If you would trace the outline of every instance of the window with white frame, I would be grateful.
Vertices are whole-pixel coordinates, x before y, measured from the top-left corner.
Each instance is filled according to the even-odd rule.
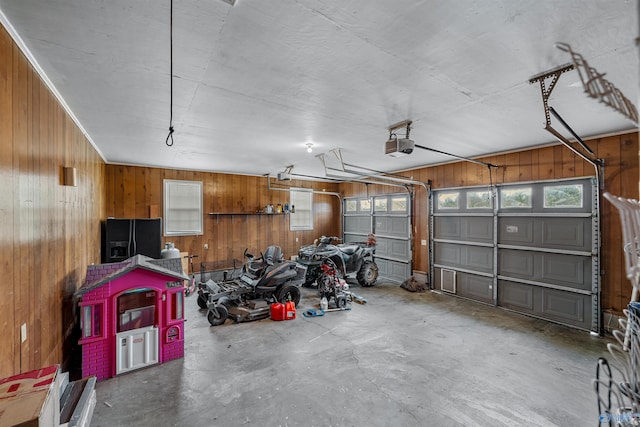
[[[196,181],[172,180],[164,179],[164,223],[165,227],[164,234],[166,236],[199,235],[203,234],[203,212],[202,189],[202,181]]]
[[[290,195],[291,212],[290,217],[290,230],[313,230],[313,189],[295,188],[290,188]]]

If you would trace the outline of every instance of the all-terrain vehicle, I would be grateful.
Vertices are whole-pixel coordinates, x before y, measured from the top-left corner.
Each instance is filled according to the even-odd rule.
[[[240,277],[216,282],[212,280],[198,284],[198,306],[207,309],[207,319],[212,326],[221,325],[227,318],[231,317],[237,322],[256,320],[268,317],[271,303],[292,301],[297,306],[300,300],[300,289],[305,277],[306,267],[293,261],[284,260],[281,247],[272,245],[257,259],[245,250],[246,262]]]
[[[306,266],[305,286],[311,286],[315,283],[322,272],[321,266],[327,259],[331,260],[341,278],[345,279],[351,274],[355,273],[358,283],[364,287],[373,286],[378,276],[378,268],[374,258],[376,241],[374,236],[370,234],[366,242],[360,242],[334,245],[333,242],[339,241],[339,237],[332,237],[322,236],[312,245],[303,246],[299,251],[297,258],[297,262]]]

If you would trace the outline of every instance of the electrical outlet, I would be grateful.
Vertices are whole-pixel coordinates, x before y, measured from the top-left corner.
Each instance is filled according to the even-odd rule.
[[[425,239],[421,240],[421,245],[423,246],[427,246],[427,240],[423,240]]]
[[[21,343],[23,343],[26,341],[27,337],[27,327],[26,323],[25,323],[21,325]]]
[[[209,249],[209,247],[208,243],[205,243],[204,245],[204,249],[207,250]]]
[[[297,243],[299,242],[299,238],[297,236],[295,239],[296,244]]]

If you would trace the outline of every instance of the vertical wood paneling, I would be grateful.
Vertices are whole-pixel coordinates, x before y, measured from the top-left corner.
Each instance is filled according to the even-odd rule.
[[[609,203],[603,200],[601,204],[601,224],[603,232],[608,238],[608,244],[603,253],[602,267],[605,273],[603,277],[603,309],[621,310],[627,305],[631,293],[623,271],[623,265],[621,253],[622,247],[621,227],[617,210]],[[622,190],[626,183],[621,180],[621,148],[619,135],[598,140],[597,151],[598,157],[605,159],[605,190],[616,195],[622,194]]]
[[[15,237],[18,243],[16,254],[15,265],[20,266],[26,262],[28,266],[34,264],[34,244],[32,232],[33,198],[33,181],[30,177],[31,162],[30,157],[34,139],[28,132],[30,118],[27,111],[39,113],[37,104],[31,106],[28,98],[29,88],[29,71],[18,50],[14,47],[13,66],[14,77],[13,82],[14,91],[13,126],[14,173],[17,180],[17,190],[15,194],[14,217],[17,228]],[[39,287],[39,283],[34,283],[34,270],[21,268],[17,283],[29,283],[33,285],[20,288],[15,303],[15,318],[16,322],[13,326],[18,339],[18,354],[20,370],[24,370],[25,366],[32,366],[35,362],[35,349],[40,343],[35,333],[33,296]],[[19,330],[21,324],[26,324],[28,340],[21,344]],[[38,92],[38,87],[32,89]]]
[[[528,181],[533,180],[533,175],[532,154],[532,150],[528,150],[519,153],[519,161],[518,159],[519,165],[519,181]]]
[[[203,181],[204,236],[174,236],[163,240],[172,242],[182,251],[197,255],[196,269],[200,262],[231,262],[235,259],[241,260],[245,248],[258,254],[271,244],[280,245],[287,259],[296,254],[301,245],[310,243],[320,235],[340,235],[340,222],[335,216],[340,210],[338,197],[314,193],[315,218],[313,230],[293,233],[289,231],[289,217],[285,215],[264,216],[252,215],[231,215],[209,216],[209,212],[235,213],[242,212],[253,212],[264,207],[267,203],[275,205],[289,203],[289,193],[274,188],[303,187],[337,192],[337,185],[330,183],[315,183],[307,181],[293,181],[284,186],[272,179],[270,191],[265,177],[174,170],[114,165],[105,165],[106,207],[106,216],[121,217],[126,213],[134,214],[144,212],[143,208],[154,204],[159,205],[159,211],[162,216],[163,179],[179,179]],[[134,213],[123,205],[137,206]],[[208,251],[204,249],[205,242],[209,247]],[[144,188],[139,184],[144,179]],[[126,189],[133,186],[134,190]]]
[[[104,215],[104,163],[48,90],[4,29],[0,26],[0,116],[4,122],[0,129],[0,175],[4,184],[0,191],[0,240],[0,272],[3,278],[1,286],[3,297],[0,301],[0,323],[3,333],[0,349],[0,378],[68,360],[71,334],[75,320],[70,297],[81,283],[87,264],[99,262],[99,224]],[[62,187],[62,166],[77,167],[80,184],[76,187]],[[26,340],[22,344],[20,330],[23,323],[26,327]]]
[[[575,172],[576,154],[569,150],[563,147],[562,154],[562,177],[574,177],[576,176]]]
[[[498,164],[504,169],[503,178],[502,182],[509,182],[518,181],[520,177],[519,162],[519,153],[511,153],[504,156],[504,162]]]
[[[0,274],[4,278],[0,282],[0,290],[3,296],[0,300],[0,328],[5,334],[0,347],[0,378],[20,371],[20,336],[14,326],[17,322],[15,317],[16,313],[15,306],[21,295],[20,268],[16,261],[19,261],[19,247],[16,243],[15,234],[18,230],[15,224],[14,206],[16,198],[14,193],[17,181],[13,170],[14,154],[12,145],[13,137],[13,126],[3,125],[0,129],[0,178],[4,184],[0,188],[0,203],[3,207],[0,212]],[[13,106],[14,102],[13,87],[13,42],[2,26],[0,26],[0,115],[3,124],[13,124]]]
[[[554,151],[554,147],[546,147],[538,150],[538,180],[544,180],[553,179],[554,175],[554,162],[553,157]]]
[[[553,179],[559,179],[563,177],[563,171],[564,173],[563,164],[563,155],[566,150],[568,150],[564,147],[559,145],[553,147]]]
[[[135,207],[134,218],[149,218],[149,210],[147,197],[146,192],[146,178],[147,170],[143,168],[136,168],[134,172],[135,172],[135,184],[134,188],[135,194]]]

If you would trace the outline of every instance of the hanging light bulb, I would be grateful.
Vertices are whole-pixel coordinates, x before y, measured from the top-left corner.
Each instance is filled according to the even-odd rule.
[[[312,148],[313,144],[311,143],[307,143],[306,145],[307,147],[306,151],[309,153],[310,153],[314,150]]]

